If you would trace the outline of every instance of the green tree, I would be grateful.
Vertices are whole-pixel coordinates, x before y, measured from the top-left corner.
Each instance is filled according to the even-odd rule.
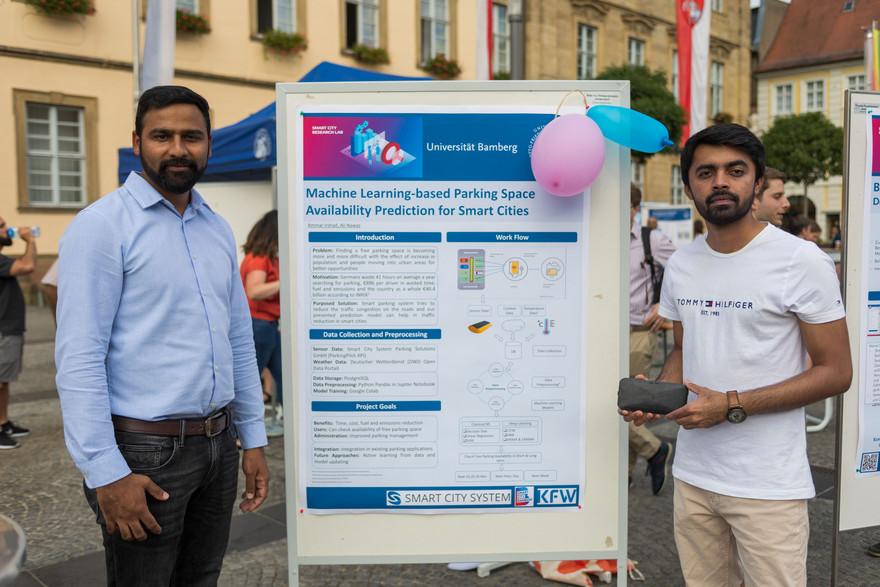
[[[784,116],[777,119],[769,130],[763,135],[762,139],[766,152],[767,165],[783,171],[790,181],[804,185],[803,210],[791,210],[806,215],[806,193],[809,186],[829,177],[842,174],[844,133],[842,128],[836,126],[818,111],[801,114]]]
[[[622,65],[609,67],[600,72],[596,79],[605,80],[630,80],[630,105],[633,110],[654,118],[665,126],[673,143],[678,144],[681,139],[682,125],[684,121],[684,112],[667,86],[667,80],[665,72],[659,70],[654,72],[643,66]],[[643,162],[649,158],[652,154],[632,150],[632,157]]]

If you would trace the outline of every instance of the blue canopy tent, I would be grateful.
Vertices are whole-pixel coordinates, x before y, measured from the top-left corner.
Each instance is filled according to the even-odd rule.
[[[214,130],[211,157],[201,182],[222,181],[257,181],[271,179],[272,168],[276,165],[276,108],[274,102],[257,112],[232,125]],[[418,80],[433,79],[428,77],[409,77],[384,74],[330,63],[322,62],[301,78],[300,82],[373,81]],[[131,148],[120,148],[118,152],[118,181],[123,183],[131,171],[141,171],[140,161]]]

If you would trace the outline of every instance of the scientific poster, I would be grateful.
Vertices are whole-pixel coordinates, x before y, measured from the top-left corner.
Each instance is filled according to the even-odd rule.
[[[880,111],[873,110],[866,115],[867,137],[864,218],[865,226],[863,244],[861,294],[862,304],[860,338],[860,362],[862,372],[860,377],[859,432],[856,478],[878,475],[878,458],[880,454]]]
[[[538,133],[553,117],[553,109],[469,107],[362,108],[314,105],[298,108],[295,116],[298,322],[299,430],[300,499],[306,513],[440,513],[578,510],[585,485],[586,310],[589,191],[565,199],[548,194],[533,180],[529,151]]]

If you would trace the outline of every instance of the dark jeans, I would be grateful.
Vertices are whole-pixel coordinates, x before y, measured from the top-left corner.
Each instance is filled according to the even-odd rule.
[[[252,318],[253,331],[257,362],[258,369],[261,374],[267,366],[275,382],[278,403],[282,405],[282,364],[281,341],[280,333],[278,329],[278,321],[270,321]]]
[[[216,585],[228,542],[232,512],[237,490],[239,455],[230,425],[225,431],[212,438],[197,436],[176,437],[116,431],[117,444],[133,472],[147,476],[171,496],[165,501],[157,501],[147,494],[148,507],[162,529],[162,534],[149,534],[145,541],[123,541],[119,536],[107,534],[104,518],[98,507],[96,490],[85,488],[86,496],[102,528],[108,586],[163,586],[167,585],[198,586]]]

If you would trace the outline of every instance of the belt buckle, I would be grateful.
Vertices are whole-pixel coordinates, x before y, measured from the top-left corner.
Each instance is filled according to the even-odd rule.
[[[219,420],[224,414],[221,413],[214,417],[206,419],[204,423],[205,437],[211,438],[219,434],[223,429],[218,425],[215,430],[213,423],[218,422]]]

